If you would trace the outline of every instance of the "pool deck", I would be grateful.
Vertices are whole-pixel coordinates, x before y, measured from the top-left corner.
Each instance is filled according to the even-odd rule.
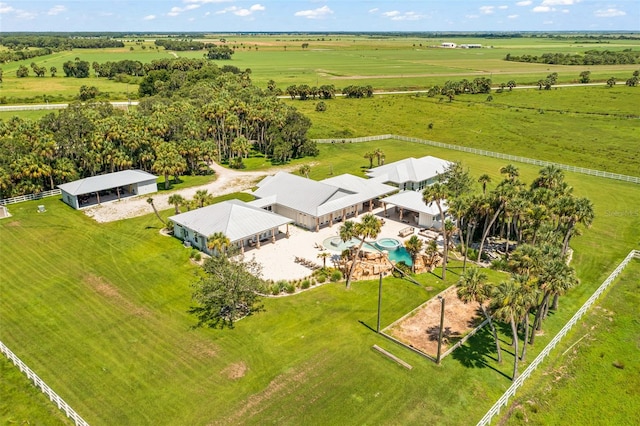
[[[290,280],[308,277],[312,273],[312,269],[296,262],[295,258],[304,258],[322,267],[323,260],[317,256],[323,251],[323,243],[328,237],[339,236],[340,223],[336,223],[331,227],[322,227],[318,233],[294,226],[289,225],[290,237],[286,239],[282,233],[274,243],[263,243],[260,249],[254,248],[245,251],[245,258],[250,259],[254,256],[256,261],[262,265],[262,278],[274,280]],[[383,208],[376,208],[372,213],[385,220],[380,233],[377,238],[392,238],[403,242],[412,236],[410,235],[403,238],[398,236],[399,231],[411,225],[398,220],[397,216],[383,217]],[[324,247],[332,256],[340,252],[332,250],[328,247]],[[332,266],[331,260],[327,257],[327,266]],[[414,234],[417,235],[418,228],[416,225]],[[350,220],[358,221],[358,218],[351,218]]]

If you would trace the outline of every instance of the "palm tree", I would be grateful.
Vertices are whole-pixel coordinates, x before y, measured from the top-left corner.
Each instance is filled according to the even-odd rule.
[[[523,309],[521,303],[519,287],[518,283],[512,279],[506,281],[502,281],[499,285],[494,288],[491,305],[497,319],[510,323],[513,337],[514,353],[514,362],[512,380],[516,379],[518,375],[518,360],[519,362],[518,347],[519,341],[517,329],[517,325],[522,317]]]
[[[412,235],[404,244],[407,251],[410,255],[412,260],[412,272],[415,272],[416,257],[419,254],[423,247],[423,242],[417,235]]]
[[[481,239],[478,255],[478,261],[481,261],[484,243],[491,228],[500,214],[505,208],[506,205],[513,195],[514,189],[515,189],[513,185],[510,181],[505,180],[492,192],[493,204],[495,208],[493,215],[489,221],[485,221],[485,225]]]
[[[148,204],[150,204],[156,216],[163,224],[164,225],[166,225],[166,223],[159,214],[155,206],[154,201],[152,197],[150,197],[146,200]]]
[[[363,158],[370,160],[369,161],[369,167],[370,169],[373,168],[373,159],[375,156],[375,154],[371,152],[368,152],[364,154]]]
[[[485,305],[489,299],[491,294],[491,287],[487,281],[487,275],[481,269],[473,267],[464,272],[457,284],[458,288],[457,292],[458,298],[466,304],[473,302],[477,302],[490,327],[494,338],[499,363],[502,363],[502,357],[497,332]]]
[[[174,144],[167,142],[163,142],[156,150],[156,159],[152,166],[152,170],[163,175],[165,181],[164,183],[165,189],[169,189],[169,175],[176,176],[181,173],[186,169],[186,163],[184,159],[180,154]]]
[[[517,274],[512,277],[519,287],[518,292],[518,296],[520,307],[522,311],[522,315],[521,319],[523,323],[523,345],[520,360],[525,361],[527,344],[529,340],[530,329],[529,316],[531,308],[536,305],[538,297],[539,290],[535,285],[535,281],[529,274]]]
[[[229,238],[222,232],[216,232],[207,238],[207,248],[218,255],[222,254],[226,254],[228,248],[230,244]]]
[[[507,179],[512,182],[514,182],[517,177],[519,176],[519,172],[518,168],[511,164],[507,164],[509,165],[504,166],[500,169],[500,173],[507,176]]]
[[[174,205],[175,211],[175,215],[180,214],[179,206],[183,205],[186,201],[180,194],[172,194],[168,199],[169,204],[170,204]]]
[[[199,208],[201,208],[210,200],[211,196],[208,192],[208,190],[204,189],[206,190],[197,190],[194,196],[194,200],[197,204]]]
[[[478,182],[482,184],[483,195],[486,195],[486,190],[487,184],[491,182],[492,179],[491,178],[488,174],[483,174],[478,178]]]
[[[377,165],[380,166],[381,164],[381,160],[384,159],[385,156],[384,151],[383,152],[380,148],[376,148],[373,153],[377,160]]]
[[[423,201],[428,205],[435,203],[439,212],[441,223],[441,230],[443,237],[444,248],[443,253],[442,277],[443,281],[446,277],[446,269],[448,250],[448,242],[447,233],[445,229],[445,224],[444,213],[442,207],[442,203],[448,196],[448,189],[443,183],[437,182],[423,190]]]
[[[323,269],[326,269],[326,262],[327,258],[331,257],[331,255],[330,253],[326,251],[321,251],[323,252],[318,253],[317,257],[323,260]]]
[[[562,247],[562,255],[564,256],[568,250],[570,238],[571,238],[575,225],[579,223],[589,228],[594,218],[593,203],[587,198],[583,197],[574,200],[573,206],[572,210],[568,212],[567,216],[566,231]]]
[[[311,170],[311,168],[308,164],[304,164],[298,169],[299,173],[307,178],[309,178],[309,174]]]
[[[367,238],[376,238],[381,229],[381,221],[374,215],[369,213],[362,216],[360,222],[346,221],[341,227],[339,232],[341,239],[345,242],[355,237],[360,240],[355,252],[352,264],[349,270],[346,280],[346,287],[350,289],[350,281],[360,254],[362,248]]]

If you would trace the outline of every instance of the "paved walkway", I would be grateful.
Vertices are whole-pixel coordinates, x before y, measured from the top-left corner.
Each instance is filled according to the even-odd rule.
[[[180,194],[186,199],[192,199],[197,190],[206,190],[215,197],[235,192],[246,191],[264,177],[280,171],[292,171],[294,166],[272,168],[264,171],[240,171],[225,168],[213,162],[210,167],[216,172],[216,180],[208,184],[179,190],[123,199],[118,201],[90,207],[84,210],[85,214],[99,222],[108,222],[125,219],[152,213],[152,208],[146,201],[149,196],[153,198],[155,206],[159,211],[168,209],[174,206],[169,204],[168,199],[173,194]]]

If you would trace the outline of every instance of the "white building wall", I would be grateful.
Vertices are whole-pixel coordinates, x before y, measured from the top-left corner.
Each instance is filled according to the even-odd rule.
[[[140,183],[134,186],[137,195],[143,195],[157,192],[157,184],[155,179],[151,180]]]

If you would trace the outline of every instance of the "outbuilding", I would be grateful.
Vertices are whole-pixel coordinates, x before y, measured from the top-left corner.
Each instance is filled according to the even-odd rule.
[[[123,198],[140,195],[144,195],[157,192],[157,176],[141,170],[125,170],[117,172],[94,176],[58,185],[62,193],[63,201],[67,204],[76,209],[82,209],[94,205],[119,200]]]

